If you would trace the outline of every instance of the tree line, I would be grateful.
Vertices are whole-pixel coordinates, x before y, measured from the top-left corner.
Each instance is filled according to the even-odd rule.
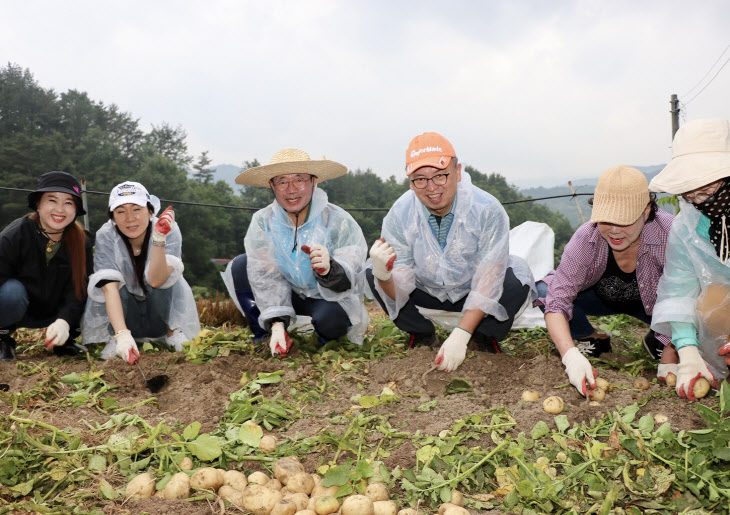
[[[38,177],[47,171],[62,170],[86,180],[88,190],[106,192],[120,182],[128,180],[141,182],[153,194],[161,198],[189,202],[261,208],[273,201],[273,193],[269,190],[253,187],[236,192],[223,181],[216,181],[207,150],[196,157],[189,155],[184,128],[163,122],[147,131],[140,129],[139,119],[113,105],[91,99],[86,92],[71,90],[60,92],[39,85],[30,70],[9,62],[0,72],[0,186],[34,190]],[[183,236],[183,257],[186,267],[185,274],[190,284],[213,290],[223,290],[218,267],[210,261],[214,258],[232,258],[244,251],[243,242],[253,211],[178,204],[174,205]],[[321,184],[332,202],[344,208],[388,208],[408,187],[408,179],[393,176],[384,180],[370,170],[355,170],[340,178]],[[564,216],[534,202],[505,205],[513,227],[527,220],[543,222],[551,225],[556,235],[556,248],[561,249],[574,230]],[[498,173],[484,174],[470,166],[465,166],[475,185],[491,193],[502,202],[526,199]],[[27,193],[0,189],[0,228],[27,213]],[[379,237],[384,211],[350,211],[360,225],[369,244]],[[95,232],[107,219],[107,197],[103,195],[88,195],[90,231]],[[259,160],[242,163],[245,168],[259,165]]]

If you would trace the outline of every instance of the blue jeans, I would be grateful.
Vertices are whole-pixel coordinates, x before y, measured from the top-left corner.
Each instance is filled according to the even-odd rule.
[[[41,328],[46,327],[55,321],[55,317],[44,319],[37,319],[27,315],[27,313],[30,303],[27,291],[24,285],[16,279],[8,279],[0,288],[0,328],[14,328],[18,327],[33,328]]]
[[[126,287],[122,287],[119,291],[124,314],[125,323],[135,338],[158,338],[167,335],[169,317],[173,288],[159,289],[152,288],[148,285],[145,299],[140,299],[129,292]],[[109,329],[110,335],[115,333],[110,323]]]
[[[578,294],[573,305],[573,316],[569,323],[571,336],[574,340],[578,340],[588,337],[596,331],[587,318],[588,315],[595,316],[603,316],[621,314],[626,314],[647,323],[651,323],[651,316],[647,315],[643,310],[636,312],[618,311],[606,305],[595,293],[592,289],[587,289]],[[539,280],[536,284],[539,298],[545,298],[547,295],[548,287],[546,283]],[[544,305],[539,308],[544,312]]]

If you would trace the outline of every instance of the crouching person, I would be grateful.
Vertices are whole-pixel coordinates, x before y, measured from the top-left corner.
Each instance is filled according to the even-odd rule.
[[[172,207],[165,210],[157,219],[155,215],[159,209],[159,199],[149,194],[143,185],[135,182],[124,182],[114,187],[110,195],[108,206],[109,220],[97,231],[93,274],[89,279],[88,293],[89,297],[84,315],[82,336],[85,343],[108,342],[101,357],[107,359],[115,355],[134,365],[140,357],[136,342],[143,339],[161,339],[174,351],[181,351],[183,343],[195,337],[200,329],[198,314],[192,291],[182,275],[184,268],[181,258],[182,237]]]
[[[326,193],[316,187],[318,183],[344,175],[347,171],[345,166],[329,160],[311,160],[304,151],[293,149],[285,149],[276,153],[269,164],[243,171],[236,179],[237,184],[271,188],[276,199],[270,205],[254,214],[244,241],[245,253],[232,260],[224,276],[232,298],[236,299],[252,330],[256,341],[268,340],[272,356],[286,356],[292,343],[286,331],[299,315],[310,316],[315,331],[322,342],[334,340],[346,335],[353,343],[360,344],[370,319],[363,303],[364,279],[363,271],[367,252],[367,246],[360,227],[347,212],[328,202]]]

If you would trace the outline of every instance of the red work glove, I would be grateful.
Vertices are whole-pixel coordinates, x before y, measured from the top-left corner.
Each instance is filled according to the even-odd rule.
[[[324,245],[314,244],[310,246],[302,245],[302,251],[303,251],[310,256],[312,267],[314,271],[323,276],[328,274],[330,270],[330,256],[328,250]]]
[[[723,357],[724,360],[726,365],[730,366],[730,340],[729,338],[728,342],[719,349],[718,354]]]
[[[171,205],[160,215],[160,216],[155,224],[152,237],[154,242],[160,243],[165,242],[167,234],[171,231],[175,224],[175,214]]]

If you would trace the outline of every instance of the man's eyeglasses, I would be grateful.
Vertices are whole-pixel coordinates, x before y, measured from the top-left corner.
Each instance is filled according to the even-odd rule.
[[[702,203],[706,201],[718,191],[724,180],[719,180],[681,195],[686,201],[695,204]]]
[[[435,184],[433,185],[442,186],[446,184],[450,173],[444,174],[437,174],[430,178],[423,178],[411,179],[411,183],[418,189],[423,189],[427,187],[429,181],[431,181]]]
[[[292,179],[275,178],[270,181],[274,189],[279,192],[285,192],[288,188],[290,184],[294,186],[297,190],[301,190],[305,188],[307,184],[311,182],[313,176],[309,175],[304,176],[298,176]]]

